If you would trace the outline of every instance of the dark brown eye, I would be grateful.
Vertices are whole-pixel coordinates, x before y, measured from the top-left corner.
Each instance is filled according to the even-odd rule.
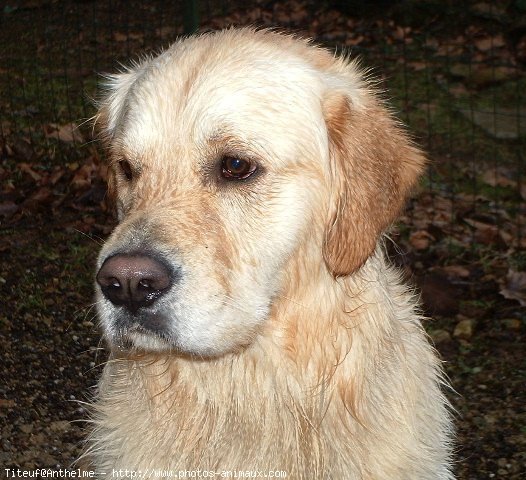
[[[125,160],[120,160],[119,163],[120,168],[127,180],[130,181],[133,179],[133,173],[132,168],[129,162]]]
[[[242,159],[235,157],[225,156],[222,160],[222,177],[229,179],[243,179],[247,178],[253,174],[256,170],[256,164],[251,161]]]

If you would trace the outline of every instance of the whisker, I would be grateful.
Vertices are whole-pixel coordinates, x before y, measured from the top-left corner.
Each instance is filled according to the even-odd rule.
[[[98,245],[102,247],[104,243],[104,240],[100,237],[88,234],[76,228],[73,229],[73,230],[82,235],[86,237],[94,242]]]

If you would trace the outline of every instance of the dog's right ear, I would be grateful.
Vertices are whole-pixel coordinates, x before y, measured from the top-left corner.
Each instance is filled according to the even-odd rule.
[[[100,137],[104,143],[109,144],[114,138],[119,126],[126,114],[128,103],[128,97],[138,77],[138,66],[134,69],[129,69],[122,73],[105,76],[105,81],[102,86],[102,93],[96,103],[98,110],[97,114],[93,118],[94,127]]]
[[[112,146],[118,126],[125,114],[127,101],[126,99],[136,78],[131,71],[119,74],[105,76],[106,81],[103,85],[102,93],[96,103],[98,110],[96,114],[93,118],[93,128],[99,138],[107,149],[107,154],[110,158],[112,154]],[[115,168],[109,167],[107,177],[107,186],[106,195],[104,200],[107,208],[111,211],[116,212],[118,217],[116,186],[117,185]]]
[[[116,137],[127,113],[129,102],[129,96],[136,81],[147,64],[146,61],[141,64],[137,64],[118,74],[104,76],[106,81],[102,84],[102,92],[95,104],[98,109],[97,113],[93,118],[93,126],[96,133],[108,150],[108,154],[110,157],[115,154],[114,150]],[[106,202],[109,208],[117,210],[116,205],[116,173],[114,168],[109,168],[107,180],[107,189]]]

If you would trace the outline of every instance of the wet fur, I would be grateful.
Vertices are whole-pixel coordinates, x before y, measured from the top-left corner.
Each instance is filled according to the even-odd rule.
[[[132,248],[147,241],[163,247],[175,245],[199,278],[212,278],[202,289],[224,292],[226,304],[232,302],[239,318],[232,324],[230,312],[223,321],[229,338],[214,337],[212,353],[198,349],[190,337],[183,347],[187,351],[140,348],[123,349],[111,339],[112,308],[101,304],[99,311],[112,352],[100,382],[86,455],[95,470],[110,472],[113,468],[183,470],[285,470],[291,479],[452,479],[450,454],[451,422],[442,388],[444,384],[441,365],[422,328],[416,297],[386,260],[382,248],[382,234],[396,218],[426,161],[385,107],[355,64],[299,39],[273,32],[244,29],[224,31],[181,41],[157,59],[147,59],[111,80],[108,93],[102,100],[97,121],[113,160],[130,155],[129,118],[142,118],[131,154],[140,157],[141,176],[134,188],[123,188],[114,160],[112,185],[122,221],[104,248],[101,258],[120,247]],[[252,195],[243,213],[256,208],[263,220],[252,219],[241,226],[214,202],[219,198],[189,179],[196,172],[177,177],[183,159],[193,155],[192,142],[200,133],[178,133],[181,143],[170,149],[155,135],[174,119],[154,117],[170,102],[179,122],[189,122],[202,109],[204,98],[194,99],[196,90],[216,81],[226,89],[223,79],[232,76],[233,89],[250,80],[249,58],[262,55],[283,70],[293,63],[282,91],[291,90],[283,105],[260,104],[261,119],[274,107],[277,113],[268,124],[268,167],[279,173],[265,177],[265,192],[252,192],[249,187],[220,195]],[[259,265],[258,234],[267,228],[272,234],[262,237],[276,252],[275,266]],[[171,98],[156,96],[172,80],[166,70],[176,61],[179,80]],[[238,143],[260,152],[250,114],[244,121],[249,134]],[[251,279],[246,292],[237,293],[238,272]],[[277,222],[290,209],[304,218]],[[252,311],[251,299],[265,307],[263,316]],[[133,98],[149,95],[141,110]],[[170,171],[164,166],[175,156],[180,160]],[[217,142],[237,142],[219,135]],[[288,116],[290,133],[282,131]],[[310,95],[302,106],[293,102]],[[206,236],[206,251],[198,239]],[[253,77],[264,86],[267,78]],[[148,131],[152,118],[158,123]],[[239,60],[227,60],[238,52]]]

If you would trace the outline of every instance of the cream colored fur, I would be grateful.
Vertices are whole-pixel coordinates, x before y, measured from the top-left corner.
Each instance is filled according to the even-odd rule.
[[[112,180],[121,222],[101,252],[99,265],[115,251],[148,245],[167,253],[166,257],[184,268],[178,295],[169,293],[159,307],[174,314],[173,336],[168,340],[130,334],[125,349],[114,326],[115,308],[98,293],[99,315],[111,352],[100,383],[86,455],[95,471],[111,474],[112,469],[215,470],[284,470],[292,479],[406,480],[452,480],[450,465],[451,426],[440,363],[424,332],[414,293],[401,283],[400,276],[385,260],[380,236],[396,216],[425,162],[374,94],[355,65],[300,40],[273,32],[244,29],[215,33],[180,41],[156,59],[148,59],[112,79],[98,118],[112,160]],[[260,177],[243,184],[219,184],[205,176],[226,146],[229,151],[244,152],[265,167]],[[123,157],[132,163],[138,177],[127,184],[117,167]]]

